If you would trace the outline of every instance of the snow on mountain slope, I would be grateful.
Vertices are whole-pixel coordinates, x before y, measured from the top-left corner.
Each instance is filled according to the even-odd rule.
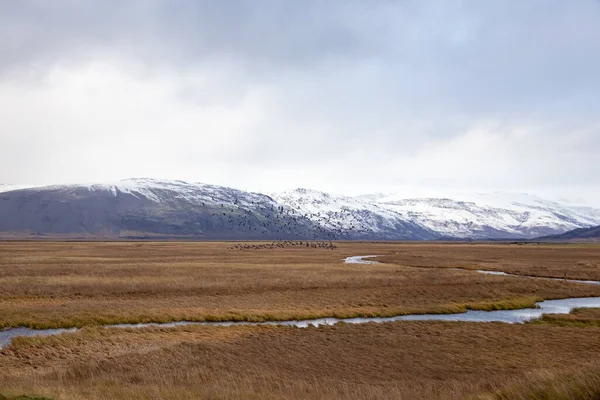
[[[276,203],[268,196],[258,193],[247,192],[237,189],[214,185],[199,183],[190,183],[182,181],[152,179],[148,178],[132,178],[107,183],[54,185],[41,187],[23,187],[27,189],[41,191],[59,191],[68,192],[86,190],[91,193],[107,194],[113,197],[117,197],[121,195],[130,195],[138,199],[158,203],[186,202],[194,205],[211,206],[241,206],[252,207],[260,204],[275,207]]]
[[[465,238],[506,237],[535,237],[553,232],[562,232],[580,227],[592,226],[598,224],[600,220],[597,210],[566,206],[528,194],[520,193],[501,193],[452,194],[453,198],[406,198],[399,194],[389,195],[369,195],[360,197],[371,199],[382,207],[390,209],[419,224],[444,235]]]
[[[561,233],[574,229],[600,225],[600,210],[589,207],[580,207],[546,200],[529,194],[485,193],[455,193],[445,196],[434,192],[435,197],[413,197],[400,194],[372,194],[352,197],[304,189],[299,189],[268,195],[208,184],[143,178],[82,185],[58,185],[42,187],[21,187],[14,185],[0,185],[1,200],[0,215],[4,215],[4,221],[0,221],[0,230],[45,231],[52,232],[60,227],[61,232],[110,230],[115,233],[126,230],[181,234],[207,234],[211,232],[220,237],[228,237],[229,233],[256,238],[296,237],[338,239],[434,239],[442,237],[473,238],[530,238]]]
[[[342,229],[353,229],[369,231],[378,231],[378,227],[373,226],[372,222],[361,218],[361,214],[368,213],[374,213],[383,214],[387,217],[391,217],[392,214],[374,204],[365,203],[351,197],[330,194],[313,190],[300,188],[292,191],[274,194],[271,195],[278,203],[290,208],[294,213],[304,215],[317,222],[322,226],[327,228]]]
[[[454,194],[452,198],[408,198],[399,194],[372,194],[353,197],[339,196],[303,189],[272,195],[279,203],[288,205],[293,209],[325,227],[341,230],[350,229],[369,235],[383,232],[388,236],[393,235],[395,225],[410,224],[410,229],[421,228],[424,233],[428,232],[436,236],[448,236],[462,238],[500,238],[523,237],[530,238],[600,224],[598,210],[566,206],[528,194],[481,193],[471,194]]]
[[[1,184],[0,182],[0,193],[23,189],[33,187],[33,185],[21,185],[5,184]]]
[[[297,189],[290,191],[270,195],[280,204],[290,208],[295,215],[300,215],[310,220],[322,228],[333,231],[338,237],[357,238],[402,239],[436,239],[438,235],[426,228],[415,224],[393,210],[376,203],[365,202],[360,199],[346,196],[335,195],[308,189]]]
[[[304,218],[287,216],[274,200],[266,195],[213,185],[150,179],[128,179],[112,183],[77,185],[57,185],[19,190],[3,193],[0,197],[0,232],[31,232],[35,234],[101,234],[133,236],[156,235],[183,235],[210,238],[233,239],[265,239],[306,237],[316,238],[312,223]]]
[[[91,191],[106,191],[112,193],[115,197],[118,192],[130,194],[136,197],[143,197],[157,203],[179,200],[197,204],[207,203],[243,205],[247,206],[256,205],[260,203],[267,203],[274,206],[275,202],[270,198],[262,194],[247,192],[236,189],[220,186],[198,183],[190,183],[182,181],[159,180],[146,178],[132,178],[113,183],[95,184],[89,185],[88,189]]]

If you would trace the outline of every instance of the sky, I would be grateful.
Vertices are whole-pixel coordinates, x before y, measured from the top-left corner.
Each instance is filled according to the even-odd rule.
[[[156,0],[0,0],[0,183],[43,184],[114,181],[135,176],[209,183],[267,192],[303,187],[348,194],[424,190],[525,192],[600,206],[600,0],[529,0],[525,1],[435,0],[277,0],[219,1]]]

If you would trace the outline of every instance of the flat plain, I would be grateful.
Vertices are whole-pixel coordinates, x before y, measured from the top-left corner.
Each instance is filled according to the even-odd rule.
[[[18,338],[0,352],[0,393],[39,395],[55,399],[250,398],[557,398],[595,399],[600,393],[600,331],[598,310],[578,310],[568,316],[546,316],[543,320],[521,326],[496,323],[414,322],[334,326],[308,329],[258,326],[112,329],[96,326],[115,323],[221,320],[259,321],[323,317],[386,316],[413,313],[438,313],[527,307],[542,299],[600,296],[600,285],[480,274],[472,269],[494,270],[534,276],[600,280],[600,246],[592,244],[563,245],[553,244],[375,243],[341,242],[332,250],[298,246],[270,249],[241,250],[226,242],[0,242],[0,327],[86,327],[79,332],[44,338]],[[377,255],[382,264],[344,264],[345,256]]]

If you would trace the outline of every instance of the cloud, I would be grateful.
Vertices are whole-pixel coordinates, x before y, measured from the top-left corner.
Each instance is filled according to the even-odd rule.
[[[600,68],[600,5],[597,1],[461,2],[429,1],[328,1],[282,2],[273,0],[228,2],[163,0],[95,1],[29,1],[0,3],[0,181],[41,183],[104,180],[135,176],[150,176],[216,183],[270,191],[298,185],[351,193],[384,190],[410,185],[549,192],[561,193],[568,190],[599,198],[600,175],[594,172],[596,154],[600,154],[599,132],[600,86],[596,73]]]

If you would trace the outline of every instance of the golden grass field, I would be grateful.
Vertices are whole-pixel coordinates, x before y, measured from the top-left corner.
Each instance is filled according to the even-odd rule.
[[[0,326],[62,327],[88,326],[80,332],[45,338],[19,338],[0,352],[0,393],[8,397],[26,394],[58,399],[187,399],[204,398],[415,399],[495,398],[508,399],[598,399],[600,395],[600,310],[577,310],[569,316],[545,316],[543,320],[524,325],[492,323],[420,322],[353,325],[302,329],[283,327],[204,327],[152,328],[120,330],[92,326],[120,322],[191,320],[253,320],[307,318],[321,316],[391,315],[418,312],[454,312],[468,309],[516,308],[531,305],[537,300],[570,297],[600,296],[600,286],[556,281],[485,275],[447,268],[487,269],[541,276],[567,277],[574,279],[600,279],[600,245],[532,245],[408,243],[339,243],[335,250],[296,247],[272,250],[234,250],[231,243],[163,242],[5,242],[0,244]],[[383,265],[347,265],[342,260],[349,255],[378,254]]]
[[[533,274],[561,276],[566,269],[570,278],[600,278],[600,246],[553,246],[340,243],[336,250],[293,248],[271,250],[233,250],[230,243],[124,243],[60,243],[21,242],[17,243],[0,243],[0,326],[64,327],[111,323],[184,320],[246,320],[291,319],[331,316],[386,316],[410,313],[463,311],[467,309],[518,308],[532,305],[536,300],[569,297],[600,296],[600,286],[509,277],[487,276],[473,272],[428,268],[453,266],[508,269],[515,268]],[[379,253],[385,265],[349,265],[341,262],[346,256]]]

